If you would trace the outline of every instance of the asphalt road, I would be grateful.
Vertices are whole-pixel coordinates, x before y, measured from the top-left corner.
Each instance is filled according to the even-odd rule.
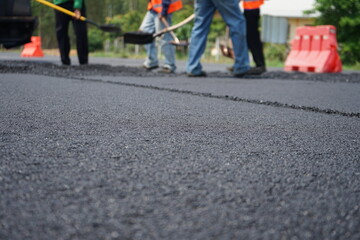
[[[0,61],[0,239],[132,239],[136,240],[157,239],[178,240],[205,239],[360,239],[360,80],[355,73],[349,83],[344,75],[315,80],[318,76],[296,75],[269,74],[267,78],[247,79],[235,79],[217,71],[225,67],[219,64],[209,78],[187,78],[184,74],[166,75],[143,72],[128,65],[120,74],[107,74],[112,68],[96,65],[85,68],[63,68],[39,61],[30,63]]]

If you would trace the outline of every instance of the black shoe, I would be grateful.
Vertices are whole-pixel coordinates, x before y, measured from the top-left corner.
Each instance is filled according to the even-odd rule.
[[[159,68],[159,66],[157,65],[155,66],[150,67],[146,66],[144,66],[142,67],[149,71],[155,69]]]
[[[266,67],[262,66],[258,67],[252,67],[248,70],[246,74],[249,75],[260,75],[266,72]]]
[[[237,78],[241,78],[245,76],[246,74],[247,76],[247,72],[242,72],[244,73],[236,73],[232,75]]]
[[[68,59],[61,59],[62,65],[65,66],[70,66],[71,65],[71,61],[70,58],[66,58]]]
[[[198,74],[188,73],[187,74],[188,77],[207,77],[207,76],[206,72],[202,71],[200,71],[202,72]]]

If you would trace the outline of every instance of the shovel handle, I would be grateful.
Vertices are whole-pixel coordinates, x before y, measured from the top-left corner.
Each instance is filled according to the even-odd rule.
[[[188,23],[194,19],[195,15],[196,14],[193,14],[189,16],[189,17],[182,21],[177,24],[171,26],[171,27],[163,29],[163,30],[159,32],[154,34],[153,37],[157,37],[162,35],[163,34],[167,32],[172,31]]]
[[[181,42],[179,40],[173,31],[169,31],[174,40],[175,43],[178,44]],[[161,20],[167,29],[169,29],[169,27],[170,27],[168,22],[165,18],[161,18]]]
[[[71,16],[74,17],[76,16],[75,13],[66,9],[56,5],[44,0],[34,0],[42,4],[59,11],[63,13]],[[85,17],[81,16],[79,20],[83,21],[87,21],[87,19]]]

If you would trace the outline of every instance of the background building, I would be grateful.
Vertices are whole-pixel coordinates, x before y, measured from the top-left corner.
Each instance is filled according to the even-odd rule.
[[[302,26],[309,25],[313,24],[318,14],[312,14],[310,15],[304,14],[304,11],[313,9],[313,6],[316,0],[303,0],[299,1],[289,0],[267,0],[261,9],[262,21],[262,38],[263,42],[284,44],[289,42],[293,39],[297,27]]]

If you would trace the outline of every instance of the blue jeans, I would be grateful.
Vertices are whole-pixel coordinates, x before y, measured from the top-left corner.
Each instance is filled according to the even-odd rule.
[[[163,67],[175,71],[176,67],[175,62],[175,47],[168,42],[173,40],[172,36],[168,32],[162,36],[161,41],[161,49],[165,57],[165,61]],[[164,24],[160,20],[157,13],[150,11],[149,10],[146,14],[140,27],[140,30],[145,32],[152,33],[158,32],[164,28],[165,28]],[[157,47],[154,40],[152,43],[144,45],[147,52],[147,58],[144,63],[144,67],[151,67],[158,66],[159,64],[157,53]],[[170,26],[171,24],[172,14],[168,14],[167,19]]]
[[[187,72],[196,75],[202,73],[202,66],[200,62],[201,57],[205,50],[207,38],[214,13],[217,8],[230,30],[230,36],[233,43],[233,48],[235,57],[235,61],[233,66],[234,70],[233,74],[241,74],[246,72],[249,68],[249,59],[246,38],[246,24],[245,19],[239,7],[239,0],[195,0],[195,17],[194,26],[192,30],[190,44],[188,61],[187,66]]]

